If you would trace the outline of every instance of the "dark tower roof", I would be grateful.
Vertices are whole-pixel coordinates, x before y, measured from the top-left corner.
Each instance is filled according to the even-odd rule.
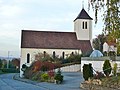
[[[93,20],[84,9],[85,8],[83,8],[77,17],[74,21],[76,21],[78,19],[86,19]]]

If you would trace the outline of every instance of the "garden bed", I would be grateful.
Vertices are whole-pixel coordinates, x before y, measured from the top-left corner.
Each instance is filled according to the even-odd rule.
[[[108,77],[100,79],[90,79],[87,81],[83,81],[85,82],[81,83],[80,87],[85,90],[120,90],[120,76],[110,76],[112,77]]]

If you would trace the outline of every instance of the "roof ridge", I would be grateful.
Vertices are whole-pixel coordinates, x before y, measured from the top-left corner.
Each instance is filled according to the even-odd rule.
[[[76,33],[74,32],[70,32],[58,31],[44,31],[32,30],[22,30],[22,32],[44,32],[48,33],[46,32],[51,33]]]

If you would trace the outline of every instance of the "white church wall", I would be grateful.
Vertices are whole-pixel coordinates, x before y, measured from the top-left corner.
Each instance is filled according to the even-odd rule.
[[[23,64],[27,64],[30,65],[35,59],[35,55],[39,53],[43,53],[44,51],[52,56],[54,51],[55,51],[55,55],[60,57],[60,55],[61,57],[63,52],[65,53],[65,57],[66,59],[67,55],[69,55],[73,52],[74,53],[78,52],[77,53],[81,54],[81,50],[77,50],[73,49],[69,50],[71,49],[38,49],[26,48],[22,48],[21,51],[21,56],[20,69],[20,75],[22,78],[22,74],[23,72],[21,70]],[[27,63],[27,56],[28,52],[30,55],[30,63]]]

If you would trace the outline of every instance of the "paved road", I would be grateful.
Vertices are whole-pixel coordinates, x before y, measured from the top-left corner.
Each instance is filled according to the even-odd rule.
[[[0,90],[49,90],[44,88],[43,88],[39,86],[34,85],[26,83],[20,81],[14,80],[13,80],[12,76],[13,78],[14,74],[2,74],[4,75],[0,75]]]
[[[82,74],[79,72],[75,72],[77,73],[63,73],[64,77],[64,83],[62,84],[57,85],[53,83],[48,83],[44,82],[40,83],[32,82],[32,85],[31,83],[27,83],[15,80],[14,81],[12,77],[16,74],[8,74],[0,75],[0,90],[81,90],[79,86],[81,85],[79,84],[83,81]]]

